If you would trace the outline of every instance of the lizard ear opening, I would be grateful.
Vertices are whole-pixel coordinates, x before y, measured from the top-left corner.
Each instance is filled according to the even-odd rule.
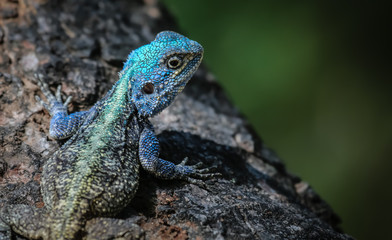
[[[143,87],[142,91],[146,94],[150,94],[154,93],[154,85],[151,83],[146,83]]]

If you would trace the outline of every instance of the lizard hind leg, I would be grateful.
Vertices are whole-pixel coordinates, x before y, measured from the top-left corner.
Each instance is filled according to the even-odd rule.
[[[47,239],[48,233],[47,235],[46,220],[45,214],[43,209],[36,208],[32,206],[19,204],[17,205],[6,205],[1,209],[0,214],[0,221],[2,221],[6,224],[15,232],[30,239]]]

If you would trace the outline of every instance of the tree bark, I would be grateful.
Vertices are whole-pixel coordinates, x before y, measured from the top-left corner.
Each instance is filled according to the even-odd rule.
[[[207,190],[191,184],[175,181],[162,181],[142,172],[138,193],[132,202],[118,217],[127,220],[139,216],[138,223],[148,239],[353,239],[338,229],[339,219],[332,210],[312,189],[309,185],[286,171],[284,164],[260,139],[246,120],[230,102],[213,76],[202,66],[173,105],[152,120],[161,143],[161,156],[176,163],[188,156],[193,163],[202,162],[207,166],[216,165],[223,178],[215,180],[209,180]],[[63,143],[47,138],[50,116],[33,98],[40,92],[32,74],[38,71],[44,72],[51,87],[62,85],[63,93],[73,96],[70,112],[88,109],[106,92],[117,79],[117,74],[130,51],[154,39],[156,33],[162,30],[178,30],[166,9],[154,0],[136,1],[99,1],[77,0],[50,1],[38,0],[1,0],[0,5],[0,207],[5,203],[33,205],[43,207],[39,184],[42,167],[46,159]],[[24,237],[15,236],[18,240]]]

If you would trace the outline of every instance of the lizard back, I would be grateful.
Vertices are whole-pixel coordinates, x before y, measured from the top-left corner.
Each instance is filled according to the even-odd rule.
[[[141,130],[138,123],[139,119],[135,111],[127,101],[128,80],[123,77],[113,88],[104,99],[97,103],[76,134],[53,155],[44,166],[42,178],[42,189],[46,208],[51,209],[52,229],[62,228],[57,233],[68,233],[77,231],[83,226],[85,221],[96,216],[112,216],[129,203],[137,189],[139,174],[139,164],[137,159],[138,137]],[[133,139],[129,139],[129,130],[134,135]]]

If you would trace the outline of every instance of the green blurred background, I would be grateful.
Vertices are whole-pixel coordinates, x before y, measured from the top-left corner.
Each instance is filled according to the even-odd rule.
[[[392,196],[389,176],[392,163],[390,158],[392,151],[392,113],[390,106],[392,102],[391,85],[391,56],[387,51],[390,41],[385,33],[391,32],[392,26],[388,21],[390,9],[378,3],[319,1],[244,1],[201,0],[197,1],[177,0],[163,0],[171,12],[177,19],[180,27],[187,36],[200,42],[205,48],[205,62],[216,76],[232,100],[247,117],[267,144],[274,149],[285,161],[289,170],[311,184],[316,190],[334,209],[343,220],[342,226],[345,232],[359,239],[392,239],[390,227],[392,213],[390,206]]]

